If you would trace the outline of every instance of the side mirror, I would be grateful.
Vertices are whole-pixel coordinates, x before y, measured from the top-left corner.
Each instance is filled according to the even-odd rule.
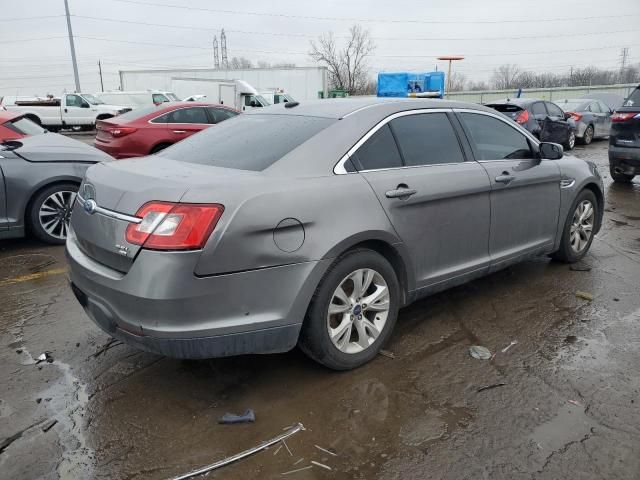
[[[546,142],[541,142],[539,145],[539,154],[541,159],[556,160],[563,158],[563,149],[562,145],[556,143]]]
[[[570,117],[571,119],[571,114],[567,112],[564,113],[564,117],[567,121]]]
[[[255,100],[253,100],[250,102],[250,106],[255,108],[256,106],[257,108],[257,104]]]
[[[81,108],[90,108],[90,107],[89,103],[83,101],[81,105]]]

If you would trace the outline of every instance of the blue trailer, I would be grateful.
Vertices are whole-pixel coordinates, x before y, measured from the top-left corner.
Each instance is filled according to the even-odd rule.
[[[377,96],[382,97],[411,97],[440,98],[444,98],[445,76],[444,72],[435,71],[433,72],[420,73],[408,72],[387,72],[378,74],[377,92]]]

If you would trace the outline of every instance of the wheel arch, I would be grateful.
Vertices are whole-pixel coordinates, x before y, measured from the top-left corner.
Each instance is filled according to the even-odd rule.
[[[599,232],[602,225],[602,222],[604,210],[604,197],[603,193],[596,183],[592,182],[584,184],[581,190],[590,190],[595,196],[598,203],[598,211],[597,222],[594,235]]]
[[[112,118],[115,116],[112,114],[105,113],[97,115],[96,120],[96,121],[101,120],[110,119],[108,118]]]
[[[153,154],[159,152],[158,147],[163,146],[163,149],[166,148],[174,144],[172,142],[164,141],[160,141],[156,143],[155,143],[149,151],[149,154]]]
[[[79,186],[82,180],[81,178],[70,176],[64,176],[60,177],[57,177],[53,179],[48,179],[40,183],[33,188],[30,193],[27,200],[24,205],[22,213],[23,224],[27,227],[28,225],[28,216],[32,205],[36,197],[45,189],[55,185],[69,183],[73,183]]]
[[[42,122],[39,116],[34,113],[25,113],[22,118],[26,118],[30,120],[39,125],[42,125]]]
[[[410,268],[410,257],[403,243],[398,240],[395,236],[388,232],[382,231],[377,232],[368,232],[368,234],[357,234],[342,241],[328,252],[325,258],[331,258],[338,259],[347,252],[361,248],[365,248],[374,251],[382,256],[391,264],[395,271],[401,288],[401,305],[404,306],[411,302],[410,292],[415,291],[415,280],[413,272]]]

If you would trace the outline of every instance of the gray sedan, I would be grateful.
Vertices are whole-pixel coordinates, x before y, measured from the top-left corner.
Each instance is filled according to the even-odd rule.
[[[591,99],[568,99],[556,103],[561,107],[566,114],[570,115],[576,125],[576,136],[579,141],[586,145],[590,144],[593,139],[608,137],[611,125],[611,116],[613,112],[606,104],[599,100]]]
[[[595,234],[601,227],[604,185],[595,165],[563,154],[561,145],[541,142],[497,111],[477,105],[435,100],[356,98],[276,105],[245,114],[196,135],[152,157],[99,164],[88,169],[74,209],[66,248],[74,293],[90,317],[109,334],[141,349],[183,359],[287,351],[298,345],[312,358],[333,369],[351,369],[372,359],[390,336],[400,308],[422,297],[487,274],[532,256],[549,254],[560,261],[574,262],[586,255]]]
[[[0,239],[20,237],[24,236],[28,231],[42,241],[55,244],[63,244],[66,238],[68,222],[78,187],[88,166],[98,162],[113,160],[110,156],[81,142],[53,133],[43,133],[0,144]]]

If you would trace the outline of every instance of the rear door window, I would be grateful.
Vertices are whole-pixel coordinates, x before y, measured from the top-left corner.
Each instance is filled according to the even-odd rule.
[[[168,123],[179,124],[207,124],[211,123],[203,107],[194,107],[192,108],[181,108],[170,113]]]
[[[533,115],[547,116],[547,111],[543,102],[537,102],[532,104],[531,109]]]
[[[545,102],[548,111],[550,116],[560,117],[564,118],[564,114],[561,108],[554,104],[555,103]]]
[[[463,162],[464,158],[456,135],[446,113],[426,113],[399,117],[389,123],[397,141],[405,166],[419,166],[448,163],[456,163]]]
[[[594,113],[602,113],[602,112],[598,103],[599,102],[594,102],[590,104],[590,111]]]
[[[394,137],[388,124],[386,124],[379,129],[362,145],[358,149],[352,157],[352,160],[355,164],[358,170],[372,170],[403,167],[403,163],[396,143]]]
[[[231,110],[213,107],[207,107],[209,114],[213,120],[213,123],[219,123],[223,121],[233,117],[237,115],[237,113]]]
[[[634,90],[626,100],[624,104],[624,106],[631,107],[636,107],[640,106],[640,87],[639,87]]]
[[[515,128],[508,125],[503,121],[497,119],[487,115],[470,113],[460,113],[458,114],[471,137],[470,140],[475,151],[478,160],[526,159],[532,158],[531,148],[525,135],[520,132]]]

